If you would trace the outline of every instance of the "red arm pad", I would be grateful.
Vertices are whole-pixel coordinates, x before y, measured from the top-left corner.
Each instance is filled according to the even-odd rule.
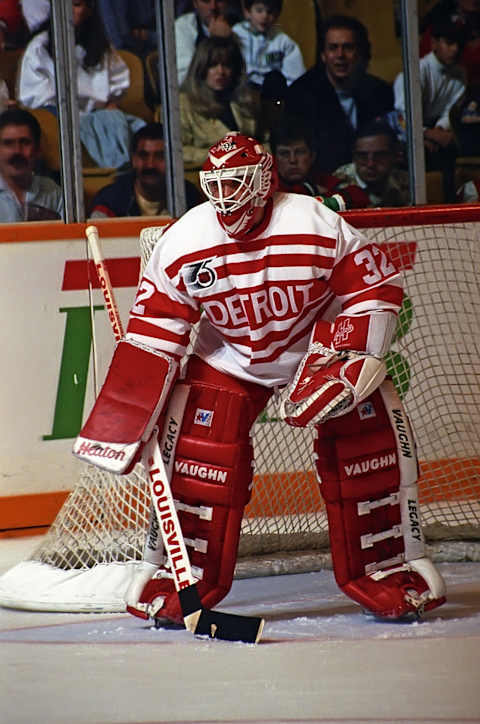
[[[341,314],[335,320],[332,335],[332,347],[338,351],[345,350],[368,354],[382,359],[389,349],[396,328],[397,316],[394,312],[385,310],[355,315]]]
[[[79,458],[115,473],[124,473],[129,469],[138,457],[140,446],[148,440],[158,419],[164,408],[178,371],[178,366],[175,360],[167,354],[141,346],[131,341],[122,340],[117,346],[103,386],[92,410],[74,445],[73,452]]]

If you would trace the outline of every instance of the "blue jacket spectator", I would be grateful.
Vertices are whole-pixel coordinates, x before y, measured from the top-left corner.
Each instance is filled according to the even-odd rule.
[[[124,49],[132,51],[139,55],[146,55],[157,47],[154,0],[98,0],[98,8],[109,40],[116,49]]]

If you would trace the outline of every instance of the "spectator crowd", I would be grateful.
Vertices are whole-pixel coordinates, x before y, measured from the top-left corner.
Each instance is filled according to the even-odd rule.
[[[406,152],[407,120],[403,72],[391,81],[368,71],[373,51],[368,27],[355,16],[333,15],[317,20],[317,61],[307,66],[304,48],[282,28],[282,0],[176,0],[175,9],[176,71],[179,91],[180,125],[188,207],[204,200],[196,179],[209,147],[231,130],[259,138],[272,151],[276,160],[280,190],[319,197],[336,210],[370,207],[405,206],[411,202]],[[155,5],[153,0],[72,0],[74,26],[76,74],[82,148],[85,164],[110,171],[109,184],[87,198],[87,212],[94,217],[166,214],[164,143],[159,92]],[[42,160],[42,130],[37,119],[39,111],[58,116],[55,77],[55,43],[48,0],[0,0],[0,222],[62,217],[58,173]],[[441,174],[443,201],[478,201],[479,178],[458,178],[457,158],[480,156],[480,0],[440,0],[420,19],[420,83],[426,170]],[[140,69],[143,111],[125,102],[133,83],[132,56]],[[6,75],[7,57],[16,56],[15,83]]]

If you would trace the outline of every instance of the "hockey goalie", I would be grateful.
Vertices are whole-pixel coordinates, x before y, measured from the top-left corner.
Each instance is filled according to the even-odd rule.
[[[171,486],[203,607],[212,608],[227,594],[232,583],[244,507],[250,499],[253,474],[250,429],[272,394],[281,395],[282,418],[291,426],[313,426],[316,432],[315,455],[319,486],[327,509],[334,574],[339,587],[366,612],[384,619],[413,619],[445,602],[444,581],[425,553],[418,501],[415,442],[407,415],[383,364],[393,336],[403,294],[400,274],[382,247],[370,242],[336,213],[312,197],[278,192],[273,157],[254,139],[232,132],[211,148],[199,177],[208,201],[192,209],[167,228],[144,229],[143,233],[159,237],[138,288],[124,339],[118,344],[102,390],[75,444],[74,453],[82,459],[120,474],[131,471],[152,435],[162,436],[164,457],[174,456]],[[136,616],[182,622],[182,613],[166,557],[145,559],[127,594],[127,609]],[[181,423],[170,415],[168,404],[177,385],[188,387],[188,398]],[[192,325],[200,323],[193,354],[184,359]],[[176,444],[169,444],[171,426],[180,426]]]

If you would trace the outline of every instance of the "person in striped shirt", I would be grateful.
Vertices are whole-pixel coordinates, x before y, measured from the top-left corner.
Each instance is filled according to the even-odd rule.
[[[272,156],[253,138],[230,132],[211,148],[199,178],[207,200],[165,228],[143,229],[144,238],[156,243],[138,288],[124,340],[118,344],[103,389],[75,444],[74,455],[118,473],[129,472],[155,427],[165,428],[163,455],[174,456],[172,487],[189,552],[203,606],[210,609],[226,595],[232,583],[243,511],[251,495],[253,454],[249,431],[271,396],[278,394],[282,418],[293,427],[316,427],[315,459],[328,516],[334,573],[340,588],[366,611],[381,618],[413,618],[445,602],[444,581],[425,554],[418,504],[416,449],[408,418],[385,368],[384,357],[392,340],[402,299],[402,278],[384,248],[370,241],[324,204],[309,196],[279,192]],[[128,611],[140,617],[183,621],[168,564],[145,561],[126,595]],[[168,400],[179,376],[190,391],[175,452],[170,445]],[[192,327],[199,324],[192,354],[185,357]]]

